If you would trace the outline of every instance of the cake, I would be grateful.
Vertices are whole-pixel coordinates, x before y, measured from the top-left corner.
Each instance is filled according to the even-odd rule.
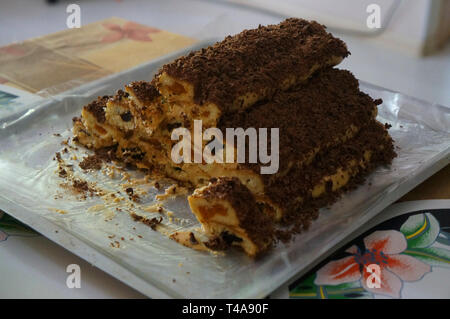
[[[336,201],[339,195],[361,183],[368,174],[381,165],[389,165],[396,155],[386,126],[376,120],[378,107],[382,102],[360,91],[358,81],[351,72],[335,68],[349,53],[344,42],[334,37],[320,24],[300,19],[290,18],[277,25],[263,26],[227,37],[221,42],[179,58],[161,68],[151,82],[140,81],[131,83],[114,95],[101,97],[83,107],[81,117],[74,119],[74,134],[79,143],[93,149],[112,148],[117,159],[143,169],[170,177],[195,189],[189,199],[190,206],[210,241],[204,243],[213,250],[238,245],[250,256],[259,256],[270,248],[278,233],[275,227],[294,225],[299,230],[305,229],[317,215],[317,210]],[[223,142],[227,154],[235,160],[241,153],[247,162],[174,161],[172,152],[176,143],[172,134],[178,127],[195,134],[197,120],[202,122],[201,133],[215,127],[223,132],[230,128],[263,130],[269,128],[277,128],[279,161],[277,171],[272,174],[263,173],[267,164],[260,160],[249,162],[250,153],[242,154],[227,135]],[[200,140],[202,149],[213,143],[214,139]],[[245,150],[249,150],[251,138],[245,138]],[[196,158],[199,149],[194,148],[192,157]]]

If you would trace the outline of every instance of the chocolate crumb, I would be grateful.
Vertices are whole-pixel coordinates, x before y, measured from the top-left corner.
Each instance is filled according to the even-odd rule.
[[[90,103],[84,107],[85,110],[90,113],[96,118],[99,123],[103,123],[106,121],[105,110],[106,104],[110,97],[108,96],[104,96],[102,97],[98,97],[97,100]]]
[[[136,221],[141,222],[148,226],[153,230],[156,230],[156,226],[160,224],[162,221],[162,217],[158,218],[151,218],[151,219],[138,215],[134,213],[131,213],[131,217]]]
[[[130,187],[126,189],[126,193],[128,194],[130,200],[131,200],[135,202],[139,202],[140,200],[140,198],[138,194],[135,194],[133,188]]]
[[[67,177],[67,171],[65,169],[61,168],[60,168],[58,172],[59,177],[63,178]]]
[[[105,162],[110,162],[117,159],[116,155],[117,145],[112,145],[114,146],[106,147],[95,150],[95,154],[97,157]]]
[[[92,169],[97,170],[101,169],[103,161],[96,155],[91,155],[87,157],[86,157],[80,162],[79,166],[84,170]]]
[[[74,179],[72,186],[76,189],[84,192],[89,190],[89,187],[87,182],[76,179],[75,181]]]
[[[62,162],[62,160],[60,152],[57,152],[55,153],[56,159],[58,162]]]
[[[131,84],[127,85],[127,89],[134,91],[133,92],[139,100],[148,103],[152,101],[156,98],[160,96],[159,92],[156,88],[153,82],[139,81],[138,81],[130,83]]]

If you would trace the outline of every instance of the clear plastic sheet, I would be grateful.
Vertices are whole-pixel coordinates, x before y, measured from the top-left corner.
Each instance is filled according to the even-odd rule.
[[[29,109],[0,120],[0,208],[64,247],[143,293],[152,297],[221,298],[262,298],[293,277],[300,274],[328,253],[344,239],[375,216],[383,209],[450,162],[450,109],[421,101],[361,82],[361,89],[376,98],[382,98],[384,102],[380,107],[378,120],[392,125],[390,132],[395,141],[398,156],[390,168],[381,167],[369,177],[365,184],[343,197],[329,209],[322,209],[319,218],[308,231],[297,236],[294,242],[287,245],[279,244],[263,258],[255,261],[234,250],[224,255],[215,255],[186,248],[142,224],[134,222],[128,214],[115,211],[116,206],[106,207],[99,197],[88,197],[85,201],[64,193],[60,186],[61,180],[57,173],[56,161],[52,160],[56,152],[63,148],[60,142],[71,135],[72,117],[79,116],[82,106],[99,95],[110,94],[127,83],[136,80],[149,80],[161,65],[187,51],[183,51],[86,85],[62,96],[55,97]],[[188,209],[186,198],[182,196],[163,204],[181,219],[174,225],[180,229],[191,229],[199,225]],[[119,190],[123,183],[119,176],[112,179],[99,172],[85,176],[104,190],[112,191]],[[154,201],[156,190],[149,186],[144,200],[146,205]],[[119,248],[111,246],[111,236],[124,239]],[[196,49],[210,43],[204,41],[191,49]],[[80,147],[78,158],[87,152]],[[68,162],[76,154],[65,155]],[[74,165],[77,174],[84,173]],[[129,172],[139,178],[140,172]],[[103,204],[97,210],[90,207]],[[53,135],[61,132],[61,137]],[[135,210],[142,209],[137,204]]]

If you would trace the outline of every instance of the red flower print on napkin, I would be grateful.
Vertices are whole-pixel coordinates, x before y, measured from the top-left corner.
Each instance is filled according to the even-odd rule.
[[[5,54],[19,57],[25,55],[26,52],[25,51],[20,44],[12,44],[2,47],[0,47],[0,54]]]
[[[126,22],[122,28],[119,24],[105,23],[101,24],[107,29],[111,31],[107,35],[103,37],[101,41],[104,43],[110,43],[118,41],[124,38],[131,39],[137,41],[144,41],[148,42],[153,40],[149,37],[149,33],[156,33],[161,31],[155,28],[145,26],[132,22]]]
[[[419,280],[427,273],[431,271],[431,266],[411,256],[402,253],[407,249],[407,241],[405,237],[401,232],[393,230],[388,231],[377,231],[368,236],[364,239],[365,251],[361,252],[359,248],[355,245],[346,250],[351,256],[330,262],[320,269],[315,280],[315,285],[335,285],[352,282],[360,280],[362,287],[371,293],[389,296],[395,298],[399,298],[402,287],[402,281],[410,282]],[[368,287],[367,280],[371,274],[366,268],[371,264],[376,264],[380,267],[381,273],[380,279],[381,283],[381,287],[377,288]]]

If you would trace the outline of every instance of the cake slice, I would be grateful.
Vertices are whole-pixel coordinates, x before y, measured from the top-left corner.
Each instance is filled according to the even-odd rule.
[[[307,81],[317,70],[337,65],[349,54],[345,43],[326,32],[325,27],[317,23],[295,18],[290,18],[277,25],[260,26],[256,29],[246,30],[234,36],[228,36],[223,41],[204,49],[191,53],[163,66],[156,78],[156,84],[161,94],[174,105],[181,105],[186,115],[203,121],[205,127],[215,127],[220,116],[247,109],[259,101],[271,98],[272,94],[279,90],[287,90],[293,86]]]
[[[208,185],[202,188],[196,189],[194,193],[188,198],[191,209],[203,227],[205,234],[211,239],[206,244],[210,249],[217,250],[221,250],[232,245],[241,247],[248,256],[255,257],[270,248],[274,239],[274,224],[272,219],[262,211],[261,207],[256,202],[252,193],[236,178],[222,177],[224,178],[212,179]]]

